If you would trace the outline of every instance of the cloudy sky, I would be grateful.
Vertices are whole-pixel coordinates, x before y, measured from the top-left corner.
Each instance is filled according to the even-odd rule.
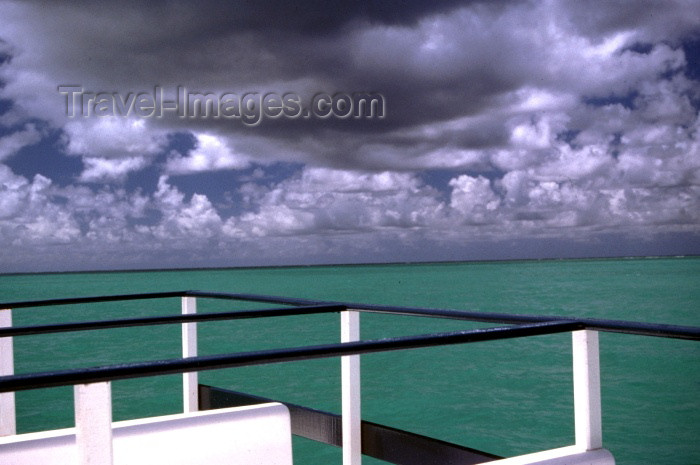
[[[680,254],[700,253],[700,10],[694,0],[582,1],[426,1],[347,2],[343,1],[137,2],[0,1],[0,272],[367,262]],[[269,94],[298,96],[299,108],[308,108],[315,95],[371,93],[384,98],[384,117],[299,114],[264,115],[256,125],[239,117],[183,117],[174,111],[144,115],[115,106],[140,93],[174,99],[179,88],[191,92],[254,97]],[[111,114],[85,100],[69,116],[69,97],[59,86],[72,86],[110,101]]]

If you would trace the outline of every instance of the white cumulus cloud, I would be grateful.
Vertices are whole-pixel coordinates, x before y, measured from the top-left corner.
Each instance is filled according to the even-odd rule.
[[[209,171],[246,168],[250,163],[249,158],[235,152],[230,146],[226,139],[212,134],[202,133],[195,134],[196,142],[196,146],[185,156],[178,154],[173,154],[169,159],[166,166],[166,172],[173,174],[184,174]]]

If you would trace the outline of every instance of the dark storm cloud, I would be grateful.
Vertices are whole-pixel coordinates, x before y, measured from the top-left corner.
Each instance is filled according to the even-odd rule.
[[[443,63],[436,67],[429,56],[422,57],[414,54],[422,39],[411,36],[410,32],[423,18],[469,5],[462,2],[319,2],[299,4],[284,2],[204,2],[132,3],[90,2],[48,3],[40,7],[49,13],[37,21],[36,27],[63,40],[42,43],[45,53],[42,59],[58,71],[56,78],[89,86],[100,84],[102,90],[126,91],[159,84],[165,86],[186,85],[192,90],[213,91],[230,88],[242,90],[316,92],[380,92],[386,96],[392,117],[381,127],[385,129],[418,122],[445,119],[486,108],[491,96],[516,87],[519,82],[493,63],[494,59],[527,73],[518,57],[524,52],[512,41],[501,42],[495,33],[480,34],[478,43],[472,40],[457,43],[451,56],[438,57]],[[317,130],[328,125],[346,130],[366,131],[372,127],[364,122],[330,121],[290,125],[292,130]],[[497,4],[477,4],[485,15],[496,17],[502,7]],[[289,89],[294,80],[306,81],[306,89]],[[459,25],[444,33],[458,39]],[[369,28],[379,28],[376,34],[363,35]],[[90,44],[85,47],[70,47],[79,43]],[[263,127],[275,127],[274,122]]]
[[[386,98],[386,119],[265,119],[255,128],[230,120],[162,118],[147,123],[164,131],[207,131],[242,139],[263,158],[280,156],[277,146],[309,144],[291,152],[307,152],[306,161],[332,166],[403,167],[386,159],[368,159],[366,151],[404,142],[423,151],[448,146],[457,149],[504,148],[511,132],[505,121],[513,115],[513,108],[535,88],[594,101],[631,90],[644,78],[648,64],[628,58],[630,71],[621,73],[595,57],[603,36],[635,30],[643,37],[647,30],[664,29],[681,16],[687,18],[673,32],[677,37],[688,33],[693,16],[680,3],[670,10],[664,2],[646,2],[634,8],[612,4],[600,9],[574,2],[531,3],[523,2],[305,2],[301,5],[289,2],[127,2],[116,5],[110,2],[29,2],[44,14],[25,18],[37,38],[10,47],[10,53],[20,57],[32,48],[34,64],[51,70],[51,96],[41,96],[59,108],[55,83],[77,83],[92,91],[147,91],[157,84],[172,90],[180,84],[195,92],[296,92],[308,100],[315,92],[378,92]],[[437,124],[478,116],[471,123],[435,131]],[[572,40],[571,31],[593,39],[591,44]],[[424,125],[432,125],[430,138],[421,133]],[[406,166],[416,165],[409,149]],[[589,47],[592,61],[579,53]],[[62,125],[62,115],[54,114],[58,126]],[[265,141],[279,141],[264,150]],[[668,73],[672,66],[654,70]],[[112,153],[102,147],[101,156]]]
[[[338,0],[307,0],[303,2],[290,2],[282,0],[241,0],[234,2],[215,0],[205,0],[200,2],[159,0],[149,2],[133,1],[123,1],[116,7],[113,2],[105,1],[74,0],[61,2],[75,7],[92,9],[96,12],[103,12],[107,9],[138,9],[144,14],[146,20],[161,19],[165,27],[177,23],[179,28],[176,32],[184,32],[187,38],[197,37],[196,33],[209,35],[228,34],[233,30],[252,31],[270,30],[293,31],[304,34],[335,33],[347,23],[355,21],[363,21],[393,25],[411,25],[424,16],[436,13],[447,12],[456,7],[471,3],[483,3],[492,6],[508,2],[499,1],[491,2],[466,2],[458,0],[436,0],[428,2],[421,0],[348,1]],[[34,4],[54,5],[49,1],[30,1]],[[186,24],[182,24],[182,17],[187,19]],[[190,36],[185,31],[192,31]]]
[[[516,89],[531,65],[521,60],[527,46],[480,29],[477,18],[468,19],[476,29],[472,37],[460,37],[461,24],[445,21],[448,31],[424,22],[424,18],[454,10],[456,3],[407,3],[396,9],[390,3],[324,2],[305,4],[303,9],[284,2],[267,2],[194,4],[187,2],[167,4],[76,3],[42,5],[52,13],[35,19],[37,28],[62,41],[36,40],[43,52],[40,58],[54,72],[53,83],[79,83],[89,90],[125,92],[147,90],[156,84],[172,89],[181,84],[193,92],[297,92],[307,101],[317,92],[377,92],[386,99],[387,117],[383,119],[264,119],[258,127],[250,128],[240,122],[169,118],[148,123],[165,131],[212,131],[247,140],[240,145],[263,160],[278,157],[288,161],[311,161],[329,166],[377,169],[412,169],[415,147],[434,150],[443,144],[477,148],[504,144],[506,135],[497,124],[485,122],[444,135],[446,140],[412,141],[413,137],[391,135],[392,131],[424,123],[435,123],[487,110],[502,93]],[[411,145],[402,161],[369,152],[392,143]],[[478,4],[479,13],[495,19],[503,9],[502,4]],[[449,52],[442,54],[440,41],[456,40]],[[115,152],[99,143],[101,157]],[[73,144],[76,154],[97,156],[77,150],[89,144]],[[431,45],[430,34],[440,35],[439,41]],[[69,46],[89,42],[89,47]],[[154,153],[145,146],[139,151]],[[134,169],[144,164],[133,162]],[[114,147],[121,151],[123,142]]]

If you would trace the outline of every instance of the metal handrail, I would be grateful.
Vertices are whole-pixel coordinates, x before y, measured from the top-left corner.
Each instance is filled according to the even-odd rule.
[[[573,349],[576,447],[595,452],[602,447],[598,345],[598,331],[700,341],[700,327],[671,325],[600,319],[494,313],[328,301],[260,295],[196,291],[172,291],[0,303],[1,328],[0,343],[9,357],[2,362],[0,381],[0,397],[11,416],[11,429],[6,428],[4,434],[14,434],[14,392],[27,390],[71,385],[91,387],[85,397],[98,399],[103,410],[111,409],[109,381],[182,373],[183,377],[183,396],[185,412],[197,410],[197,372],[208,370],[335,357],[341,357],[343,456],[344,464],[359,464],[361,428],[359,355],[380,352],[480,342],[568,332],[572,332]],[[182,324],[183,357],[179,358],[56,371],[12,375],[12,338],[18,336],[155,325]],[[318,314],[341,313],[341,343],[197,356],[196,322]],[[19,327],[12,325],[11,319],[13,309],[108,302],[168,298],[182,297],[182,314],[45,324]],[[487,328],[397,337],[375,340],[359,340],[359,316],[361,312],[424,317],[511,325]],[[196,314],[197,297],[274,304],[282,307]],[[89,418],[75,421],[88,428]],[[84,401],[76,396],[76,407]],[[111,419],[104,428],[111,429]],[[90,436],[85,441],[98,440]]]
[[[316,305],[312,306],[302,306],[294,308],[276,308],[227,312],[169,315],[165,316],[130,318],[120,319],[62,323],[45,325],[23,326],[17,326],[5,328],[0,328],[0,337],[8,337],[65,332],[145,326],[188,323],[195,322],[232,320],[282,316],[336,313],[348,309],[342,305]]]
[[[501,327],[381,339],[342,343],[226,354],[123,364],[89,368],[17,375],[0,377],[0,393],[117,380],[246,366],[324,358],[439,346],[498,340],[575,331],[585,329],[585,325],[574,321],[540,323],[508,327]]]
[[[507,324],[528,324],[558,321],[575,321],[585,324],[586,328],[599,331],[691,340],[700,340],[700,327],[660,324],[589,318],[575,318],[555,316],[529,315],[466,311],[416,307],[378,305],[336,301],[327,301],[249,294],[220,293],[190,290],[182,291],[100,296],[0,303],[0,309],[5,308],[17,309],[22,308],[134,300],[180,297],[199,297],[230,300],[269,303],[302,307],[298,309],[288,309],[287,315],[304,314],[303,308],[339,306],[365,312],[427,317],[479,322]],[[140,322],[136,319],[114,320],[119,321],[125,326],[141,326],[155,324],[181,323],[185,320],[158,323],[145,321]],[[279,315],[264,315],[246,317],[251,318]],[[105,320],[104,327],[120,327],[110,325]],[[100,329],[95,321],[95,327],[85,329]],[[328,312],[336,312],[341,310],[328,310]]]

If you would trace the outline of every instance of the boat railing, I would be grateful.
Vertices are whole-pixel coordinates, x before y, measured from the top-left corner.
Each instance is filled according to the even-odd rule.
[[[290,405],[293,415],[310,415],[320,422],[339,421],[340,441],[326,440],[343,446],[343,465],[359,465],[363,453],[396,463],[425,463],[420,453],[395,457],[389,452],[371,449],[372,435],[383,435],[382,440],[428,441],[432,439],[364,422],[361,417],[360,358],[362,354],[417,348],[472,343],[559,333],[572,333],[575,444],[568,446],[500,461],[492,454],[434,440],[429,448],[445,463],[452,463],[446,457],[456,454],[461,463],[544,464],[573,463],[615,463],[611,455],[603,449],[598,335],[598,331],[700,341],[700,328],[611,320],[494,313],[325,301],[259,295],[192,291],[179,291],[0,303],[0,436],[16,435],[15,392],[19,391],[60,386],[76,386],[88,393],[76,397],[76,402],[90,403],[85,408],[90,411],[111,412],[110,382],[117,380],[172,374],[183,374],[183,412],[195,412],[201,408],[212,408],[211,400],[203,401],[202,392],[209,398],[213,390],[198,383],[198,373],[207,370],[333,357],[341,358],[342,415],[318,414],[302,407]],[[182,358],[36,373],[14,374],[13,338],[20,336],[167,324],[182,324]],[[264,318],[328,313],[340,313],[340,334],[339,343],[202,356],[198,355],[197,322]],[[24,308],[163,298],[181,298],[181,312],[175,315],[45,324],[29,326],[12,326],[12,312]],[[360,339],[360,315],[364,312],[405,315],[499,324],[495,327],[369,340]],[[201,298],[231,300],[272,304],[271,308],[208,313],[197,313],[197,301]],[[91,449],[100,448],[99,441],[111,441],[111,435],[94,433],[81,436],[77,441],[85,441]],[[83,422],[95,421],[88,415],[82,418],[76,414],[76,429]],[[93,424],[87,430],[110,428]],[[326,434],[317,432],[308,437]]]

